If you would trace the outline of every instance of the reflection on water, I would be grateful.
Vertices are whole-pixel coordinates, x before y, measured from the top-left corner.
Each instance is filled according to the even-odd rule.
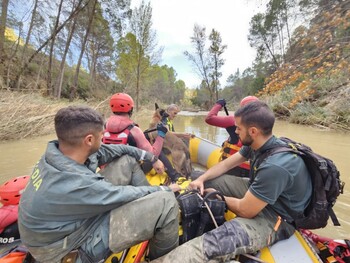
[[[346,182],[345,192],[338,200],[335,207],[335,211],[342,226],[340,227],[333,227],[331,220],[325,229],[314,231],[319,234],[335,238],[350,238],[350,219],[348,211],[350,204],[350,194],[349,190],[350,180],[349,176],[350,166],[349,158],[350,154],[350,138],[349,134],[339,132],[320,130],[312,127],[308,127],[286,123],[287,122],[277,121],[274,130],[275,135],[289,137],[299,142],[307,144],[316,152],[333,160],[340,171],[342,180]],[[45,150],[47,142],[56,137],[53,135],[49,135],[38,138],[22,140],[15,142],[0,143],[0,184],[13,177],[32,173],[31,169],[38,160]],[[180,114],[174,121],[175,130],[179,132],[189,132],[214,142],[220,145],[228,137],[225,129],[210,126],[205,123],[203,113],[194,116],[188,113],[184,116]],[[150,118],[140,118],[135,120],[143,130],[147,128]]]

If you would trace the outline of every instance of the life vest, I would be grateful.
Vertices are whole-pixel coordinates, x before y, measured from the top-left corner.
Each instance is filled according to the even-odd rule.
[[[128,126],[123,130],[117,133],[108,131],[107,129],[105,130],[103,135],[102,142],[106,144],[122,144],[126,145],[126,144],[137,147],[136,146],[136,142],[130,131],[136,124],[131,124]]]
[[[0,246],[3,244],[8,244],[13,242],[16,240],[20,239],[17,222],[18,216],[18,205],[9,205],[5,206],[0,207]]]
[[[222,146],[222,151],[221,160],[223,160],[229,157],[235,153],[239,151],[242,146],[242,144],[239,140],[237,144],[231,144],[228,140],[224,142]],[[245,162],[238,166],[249,171],[250,170],[250,166],[249,162]]]
[[[169,131],[175,132],[173,123],[168,117],[166,120],[166,124],[169,128]]]

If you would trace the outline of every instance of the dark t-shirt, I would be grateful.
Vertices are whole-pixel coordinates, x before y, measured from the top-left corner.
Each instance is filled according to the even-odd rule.
[[[255,176],[248,190],[256,197],[272,206],[273,209],[285,219],[292,220],[281,204],[282,203],[297,213],[302,213],[309,203],[312,191],[312,185],[311,178],[302,158],[298,155],[287,152],[283,152],[281,153],[277,153],[266,158],[260,165],[256,171]],[[265,151],[277,144],[282,145],[286,144],[274,136],[272,136],[261,148],[255,151],[249,147],[245,146],[241,148],[240,153],[246,158],[251,159],[251,167],[253,167],[255,159]]]

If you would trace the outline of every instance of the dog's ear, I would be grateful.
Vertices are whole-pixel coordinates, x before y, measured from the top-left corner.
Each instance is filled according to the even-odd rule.
[[[159,109],[159,107],[157,103],[155,103],[155,110]]]

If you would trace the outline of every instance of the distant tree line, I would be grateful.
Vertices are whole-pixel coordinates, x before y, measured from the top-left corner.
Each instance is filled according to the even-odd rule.
[[[193,25],[193,34],[189,40],[193,49],[184,51],[184,55],[190,62],[201,81],[193,92],[189,92],[184,81],[177,79],[176,71],[168,65],[161,65],[162,47],[157,46],[157,36],[152,27],[152,10],[151,3],[142,1],[138,7],[130,9],[130,0],[2,0],[0,23],[0,83],[12,90],[39,90],[42,94],[56,98],[95,98],[104,99],[113,93],[123,91],[134,97],[137,110],[142,103],[160,101],[166,104],[188,102],[201,108],[209,108],[219,97],[235,103],[246,95],[273,96],[280,94],[286,101],[276,100],[275,111],[286,114],[302,103],[320,100],[324,95],[348,84],[350,37],[350,0],[267,0],[265,12],[256,14],[251,18],[248,39],[251,46],[257,51],[257,56],[251,66],[241,72],[237,69],[233,71],[224,84],[219,81],[222,75],[221,69],[225,62],[225,51],[227,47],[216,29],[211,29],[208,36],[205,25]],[[336,113],[344,119],[348,114],[334,106]],[[189,99],[185,95],[192,94]]]
[[[72,100],[76,98],[83,98],[87,99],[91,97],[104,98],[115,92],[127,92],[135,98],[137,110],[141,101],[157,100],[166,103],[178,103],[183,99],[186,86],[182,80],[177,80],[177,75],[174,69],[166,65],[159,65],[162,53],[162,48],[157,46],[156,32],[152,28],[152,8],[150,4],[143,2],[137,7],[132,10],[130,6],[130,0],[56,0],[52,1],[44,0],[2,0],[0,26],[0,76],[4,85],[12,90],[38,90],[44,95],[53,97],[58,99],[62,97]]]

